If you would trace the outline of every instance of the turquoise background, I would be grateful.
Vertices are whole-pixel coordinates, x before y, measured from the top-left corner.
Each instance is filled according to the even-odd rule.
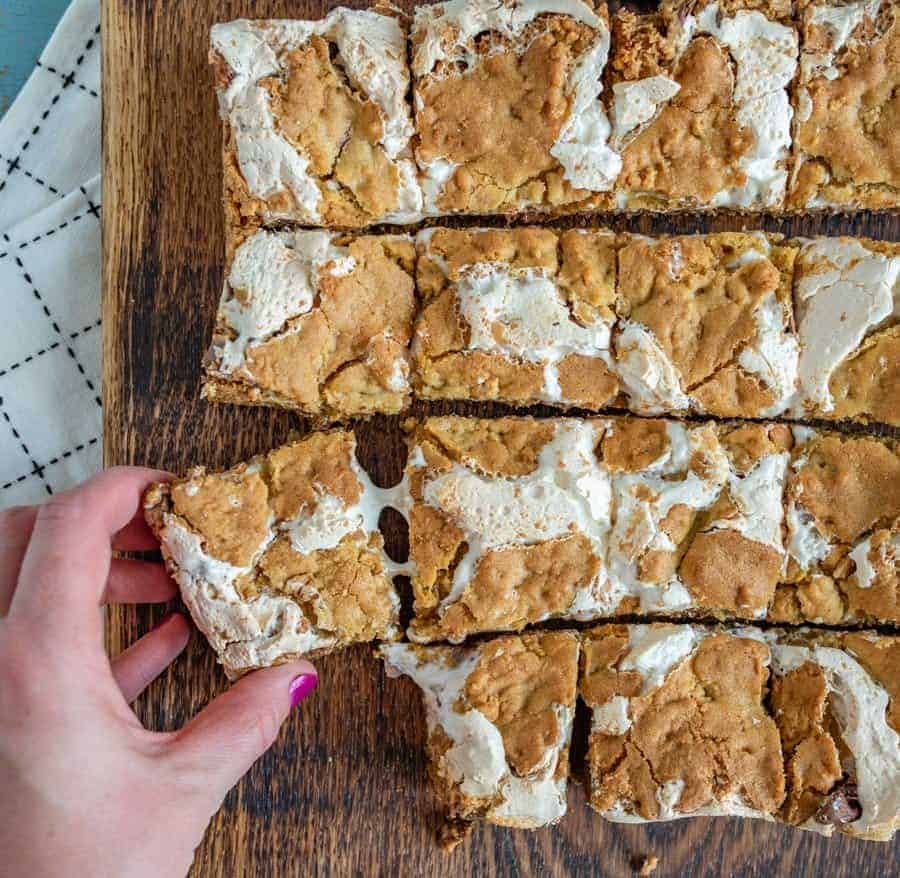
[[[0,115],[4,114],[16,96],[34,67],[35,63],[68,5],[69,0],[0,0]]]

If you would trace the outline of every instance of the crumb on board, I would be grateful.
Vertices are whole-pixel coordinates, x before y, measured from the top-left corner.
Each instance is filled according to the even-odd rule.
[[[649,876],[657,869],[659,862],[658,856],[654,854],[648,854],[635,858],[635,869],[640,876]]]

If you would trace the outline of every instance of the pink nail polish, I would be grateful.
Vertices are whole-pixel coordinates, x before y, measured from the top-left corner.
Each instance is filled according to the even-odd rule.
[[[302,701],[313,692],[317,684],[317,675],[307,673],[295,677],[291,682],[289,690],[291,698],[291,707],[294,708]]]

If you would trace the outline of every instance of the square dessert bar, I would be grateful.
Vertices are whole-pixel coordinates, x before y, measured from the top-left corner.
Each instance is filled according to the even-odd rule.
[[[611,369],[610,343],[616,270],[615,236],[610,232],[555,231],[539,228],[454,230],[441,228],[424,230],[417,237],[417,287],[421,302],[413,342],[416,392],[420,397],[498,400],[514,404],[545,403],[598,409],[615,399],[619,385]]]
[[[427,647],[404,643],[383,645],[380,650],[389,676],[407,675],[421,689],[426,708],[428,771],[446,810],[448,821],[442,833],[444,845],[450,847],[462,839],[473,821],[482,819],[491,823],[522,828],[535,828],[556,822],[565,815],[569,748],[575,709],[579,640],[574,632],[558,631],[501,637],[470,647]]]
[[[900,638],[861,632],[728,630],[690,625],[611,625],[598,627],[583,638],[579,693],[593,712],[588,752],[589,803],[607,819],[624,822],[648,822],[694,816],[741,816],[773,820],[831,835],[835,832],[870,840],[890,841],[900,822]]]
[[[415,308],[413,271],[415,255],[412,240],[401,236],[350,237],[322,231],[256,231],[239,244],[228,267],[212,345],[205,360],[204,396],[213,401],[278,406],[326,418],[399,411],[409,402],[408,353]]]
[[[271,20],[255,21],[239,20],[212,26],[210,52],[223,124],[225,208],[230,231],[280,221],[339,227],[360,227],[379,222],[414,222],[420,218],[422,201],[410,144],[413,128],[407,96],[409,81],[405,27],[398,17],[373,10],[335,9],[319,21]]]
[[[806,620],[834,624],[852,622],[900,624],[900,451],[900,442],[863,436],[853,436],[794,427],[795,446],[784,485],[786,563],[770,614],[770,619],[795,623]]]
[[[787,206],[798,211],[819,208],[854,209],[874,209],[900,206],[900,52],[900,4],[895,0],[800,0],[801,51],[799,80],[795,89],[793,146],[794,160]]]
[[[900,447],[894,442],[824,433],[777,424],[687,424],[675,421],[616,418],[586,420],[514,418],[479,420],[450,417],[429,419],[409,428],[410,557],[413,562],[414,617],[407,633],[413,641],[460,640],[480,632],[517,630],[547,619],[586,620],[630,614],[826,622],[900,622],[897,592],[897,559],[900,546]]]
[[[159,539],[168,570],[179,585],[184,602],[232,680],[249,670],[332,650],[353,643],[397,638],[399,604],[377,523],[382,508],[392,502],[393,493],[375,488],[355,459],[355,438],[351,432],[333,431],[312,434],[219,474],[196,468],[185,478],[151,486],[144,499],[145,517]]]
[[[798,249],[762,233],[721,233],[717,234],[653,238],[625,235],[619,252],[615,303],[616,321],[613,342],[616,369],[628,409],[641,414],[692,413],[731,417],[769,417],[786,413],[796,394],[800,348],[794,330],[792,299],[793,264]]]
[[[792,114],[788,90],[798,68],[798,37],[791,19],[790,0],[665,0],[657,11],[644,15],[622,9],[613,20],[613,47],[608,67],[611,132],[609,146],[619,157],[621,168],[615,183],[618,208],[662,210],[725,208],[758,211],[779,211],[783,206],[789,167]]]
[[[552,213],[611,206],[610,192],[621,162],[606,144],[610,127],[599,98],[610,41],[607,10],[579,0],[452,0],[416,8],[411,34],[412,65],[417,143],[415,151],[427,214],[493,214],[532,210]]]
[[[900,244],[848,238],[822,238],[803,242],[797,258],[794,279],[794,312],[800,346],[798,391],[793,409],[794,416],[880,422],[900,427],[900,310],[895,304],[900,286]]]

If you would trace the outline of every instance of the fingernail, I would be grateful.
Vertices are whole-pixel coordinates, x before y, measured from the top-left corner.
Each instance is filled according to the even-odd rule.
[[[302,701],[313,692],[317,684],[317,675],[305,673],[295,677],[291,682],[289,690],[291,698],[291,707],[294,708]]]

